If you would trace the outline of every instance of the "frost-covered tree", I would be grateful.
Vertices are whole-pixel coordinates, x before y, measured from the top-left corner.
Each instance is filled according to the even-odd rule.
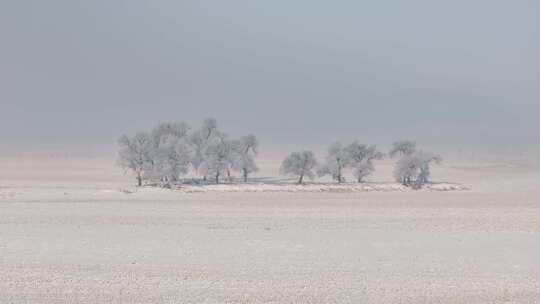
[[[230,171],[234,163],[234,159],[236,150],[234,141],[227,140],[225,135],[221,135],[218,141],[209,145],[205,151],[204,161],[201,165],[201,171],[206,176],[213,176],[216,184],[219,184],[221,177],[226,173],[230,179]]]
[[[120,148],[118,162],[124,169],[134,171],[137,177],[138,185],[142,185],[143,180],[159,181],[161,185],[168,186],[179,181],[181,176],[189,173],[190,168],[203,175],[205,182],[208,175],[213,175],[217,184],[225,174],[231,180],[231,171],[240,171],[245,182],[249,174],[258,170],[255,161],[257,155],[258,141],[254,135],[243,136],[240,140],[229,140],[226,134],[219,130],[216,120],[212,118],[208,118],[203,121],[202,126],[193,132],[185,122],[169,122],[159,124],[148,133],[140,133],[133,137],[122,136],[119,141]]]
[[[166,145],[154,150],[152,157],[153,159],[153,164],[151,172],[151,178],[160,181],[163,186],[169,187],[171,183],[177,182],[181,176],[187,174],[189,171],[189,167],[191,159],[190,151],[191,152],[189,145],[185,141],[181,141],[174,144]]]
[[[251,134],[243,137],[240,140],[233,143],[234,148],[235,152],[233,164],[233,169],[240,171],[242,175],[244,182],[247,182],[248,176],[250,173],[257,172],[258,168],[255,162],[255,158],[258,154],[258,148],[259,144],[257,139],[255,135]]]
[[[213,118],[206,118],[203,122],[203,124],[201,128],[201,131],[205,139],[208,140],[218,133],[218,127],[217,120]]]
[[[298,184],[302,184],[305,176],[312,180],[315,176],[313,169],[317,166],[317,161],[312,151],[307,151],[297,152],[291,153],[282,163],[280,169],[280,173],[284,175],[290,175],[299,176]]]
[[[353,174],[356,178],[359,183],[363,181],[363,179],[371,174],[374,170],[373,160],[381,160],[384,156],[384,154],[378,150],[376,146],[368,146],[357,142],[353,142],[345,148],[345,150],[348,156],[349,165],[353,170]]]
[[[178,123],[162,123],[155,127],[150,134],[152,139],[153,149],[151,155],[151,170],[148,170],[146,173],[150,179],[157,180],[164,186],[170,186],[170,184],[178,181],[181,175],[187,174],[189,170],[189,165],[191,158],[190,154],[191,150],[188,144],[187,138],[189,127],[186,123],[180,122]]]
[[[353,174],[356,179],[359,183],[363,182],[364,178],[372,174],[375,170],[374,165],[369,161],[365,160],[363,161],[355,164],[353,168]]]
[[[191,162],[195,172],[198,172],[201,165],[204,161],[205,151],[207,147],[207,142],[205,138],[202,134],[201,130],[196,130],[190,135],[189,140],[193,150],[193,154]]]
[[[350,161],[349,155],[347,151],[343,145],[339,142],[334,142],[329,146],[326,158],[324,163],[319,168],[317,172],[319,176],[329,175],[335,180],[339,183],[344,182],[343,172],[345,168],[349,165]]]
[[[136,176],[138,186],[142,186],[142,183],[144,174],[152,168],[152,155],[154,149],[150,135],[146,133],[139,133],[132,137],[124,135],[119,139],[118,143],[120,147],[118,158],[118,164],[125,169],[133,171]]]
[[[430,176],[430,163],[440,163],[442,160],[441,156],[431,153],[421,151],[416,151],[410,154],[404,154],[396,164],[394,171],[394,176],[396,180],[406,186],[416,189],[420,189],[424,184],[429,182]]]
[[[217,122],[214,118],[208,118],[203,121],[203,124],[200,129],[197,130],[192,133],[189,138],[190,145],[192,146],[192,156],[191,163],[195,171],[198,172],[201,165],[205,162],[207,154],[207,149],[209,146],[218,142],[221,132],[219,132]],[[203,174],[204,179],[206,180],[206,175]]]
[[[388,153],[391,157],[393,157],[397,155],[401,156],[405,155],[409,155],[415,152],[416,150],[416,143],[412,141],[406,140],[402,140],[404,141],[398,141],[393,143],[393,145],[391,149]]]
[[[190,129],[189,125],[183,122],[177,123],[162,123],[157,126],[152,130],[151,135],[155,147],[165,146],[170,145],[174,145],[181,139],[186,138]]]

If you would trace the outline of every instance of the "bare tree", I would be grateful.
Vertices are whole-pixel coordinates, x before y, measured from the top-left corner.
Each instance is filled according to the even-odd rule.
[[[401,156],[405,155],[409,155],[415,152],[416,150],[416,143],[412,141],[406,140],[402,140],[404,141],[400,141],[394,142],[392,147],[388,154],[392,157],[396,156],[397,155]]]
[[[280,173],[284,175],[292,175],[299,176],[298,184],[302,184],[305,176],[312,180],[315,176],[313,170],[317,164],[317,161],[312,151],[307,151],[297,152],[291,153],[282,163],[280,169]]]
[[[150,169],[152,164],[152,154],[153,148],[151,138],[147,133],[139,133],[131,138],[125,135],[120,138],[118,142],[120,149],[118,157],[118,164],[125,169],[133,171],[136,175],[137,183],[138,186],[142,186],[143,174]]]
[[[335,180],[339,183],[345,182],[345,178],[343,176],[343,171],[350,163],[350,159],[346,149],[340,142],[334,142],[329,146],[325,162],[317,171],[318,175],[321,176],[330,175]]]

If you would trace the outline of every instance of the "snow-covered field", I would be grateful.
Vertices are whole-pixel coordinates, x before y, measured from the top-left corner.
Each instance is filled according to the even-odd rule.
[[[432,171],[438,189],[409,191],[391,182],[391,161],[377,163],[377,172],[366,185],[344,185],[342,191],[326,182],[305,186],[254,183],[244,186],[185,187],[177,191],[152,188],[133,188],[134,180],[115,167],[113,159],[12,156],[0,158],[0,303],[540,303],[540,166],[538,162],[447,162]],[[275,162],[264,163],[260,178],[274,174]]]

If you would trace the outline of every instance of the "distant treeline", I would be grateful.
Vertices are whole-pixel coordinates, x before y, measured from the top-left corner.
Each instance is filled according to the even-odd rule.
[[[255,135],[249,134],[238,139],[230,139],[228,135],[220,130],[215,119],[209,118],[203,121],[202,126],[197,129],[192,129],[185,123],[161,123],[149,132],[140,132],[131,137],[124,135],[118,140],[120,147],[118,162],[120,166],[135,173],[138,186],[142,186],[144,182],[154,183],[164,187],[169,187],[180,182],[183,176],[193,171],[200,179],[201,183],[219,183],[225,180],[232,183],[234,173],[239,173],[246,183],[250,174],[258,171],[256,160],[258,153],[259,143]],[[365,145],[356,142],[346,145],[336,142],[329,146],[324,162],[319,163],[313,152],[308,150],[292,153],[282,162],[280,173],[284,175],[297,176],[299,185],[304,183],[305,178],[313,179],[317,176],[330,176],[338,183],[345,182],[344,172],[351,171],[356,181],[360,183],[375,171],[373,161],[382,159],[386,156],[374,146]],[[438,163],[442,160],[440,156],[417,149],[415,141],[399,141],[394,143],[387,156],[394,157],[399,156],[394,169],[394,176],[399,183],[419,190],[430,179],[430,164],[434,162]]]

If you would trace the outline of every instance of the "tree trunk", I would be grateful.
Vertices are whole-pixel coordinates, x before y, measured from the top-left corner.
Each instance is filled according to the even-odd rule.
[[[410,187],[411,181],[411,177],[409,176],[405,177],[404,178],[404,185],[408,187],[409,185]]]
[[[142,177],[140,173],[137,174],[137,179],[138,187],[141,187],[142,185]]]
[[[247,183],[248,174],[247,169],[244,168],[243,171],[244,182]]]
[[[339,183],[343,182],[342,181],[341,166],[341,161],[339,157],[337,160],[338,170],[337,174],[338,182]]]
[[[220,173],[218,173],[220,172],[216,173],[215,180],[216,184],[219,184],[219,179]]]
[[[301,174],[299,179],[298,184],[303,184],[303,179],[304,175],[302,174]]]

